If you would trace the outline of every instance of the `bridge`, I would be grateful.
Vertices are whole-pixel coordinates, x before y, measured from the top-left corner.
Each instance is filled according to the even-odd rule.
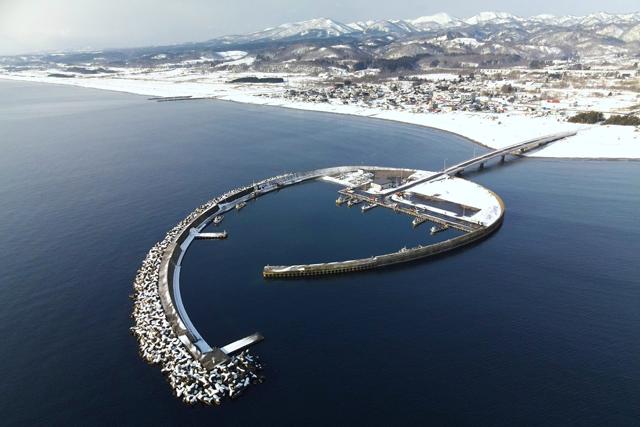
[[[539,148],[550,143],[576,135],[577,131],[553,134],[524,141],[503,148],[497,149],[454,165],[441,171],[414,181],[411,181],[397,187],[396,192],[405,190],[418,184],[425,182],[433,181],[442,177],[459,174],[471,167],[478,165],[482,168],[487,161],[495,158],[500,157],[504,160],[505,156],[510,154],[515,155],[520,155],[532,150]]]

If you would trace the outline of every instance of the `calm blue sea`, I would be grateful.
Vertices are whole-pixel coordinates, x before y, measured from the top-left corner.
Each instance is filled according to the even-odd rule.
[[[359,209],[334,206],[337,187],[324,183],[304,184],[261,198],[241,211],[228,214],[222,224],[231,236],[227,241],[196,241],[187,254],[182,272],[183,299],[193,322],[210,343],[219,346],[258,330],[266,339],[252,350],[265,361],[267,381],[221,407],[188,407],[174,397],[158,368],[146,365],[138,355],[136,341],[129,333],[133,276],[149,248],[195,207],[230,188],[279,173],[338,165],[367,164],[435,170],[484,150],[460,137],[429,129],[377,120],[212,101],[154,102],[138,96],[62,86],[1,81],[0,94],[0,425],[482,425],[503,426],[526,425],[638,425],[640,410],[640,162],[520,159],[467,176],[499,194],[508,206],[503,227],[487,241],[445,257],[381,271],[311,280],[262,280],[262,265],[336,260],[364,256],[430,241],[427,225],[412,230],[409,218],[378,209],[363,215]]]

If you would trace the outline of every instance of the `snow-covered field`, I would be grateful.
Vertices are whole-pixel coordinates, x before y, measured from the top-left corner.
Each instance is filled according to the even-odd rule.
[[[419,184],[411,188],[407,191],[417,194],[449,201],[454,203],[477,208],[479,211],[471,215],[466,215],[462,218],[488,226],[492,224],[499,219],[503,212],[503,209],[495,194],[483,187],[471,181],[454,177],[445,177],[445,178]],[[455,214],[445,211],[440,211],[449,216],[456,216]],[[432,206],[416,204],[424,208],[433,209]]]
[[[535,157],[581,158],[588,159],[640,159],[640,132],[636,127],[621,126],[581,125],[568,123],[558,115],[537,117],[518,112],[499,114],[461,112],[435,113],[416,113],[359,107],[355,105],[301,102],[294,102],[278,97],[262,96],[280,93],[284,90],[282,85],[246,85],[225,83],[232,78],[241,77],[240,73],[189,74],[181,75],[161,71],[152,73],[129,73],[125,78],[105,76],[96,77],[56,78],[41,74],[0,75],[4,79],[22,80],[69,85],[162,97],[187,96],[213,98],[238,102],[370,117],[435,128],[455,133],[481,144],[493,148],[500,148],[522,141],[554,133],[577,130],[578,135],[554,143],[528,155]],[[304,75],[288,75],[287,79],[289,86],[309,79]],[[251,73],[253,77],[260,73]]]

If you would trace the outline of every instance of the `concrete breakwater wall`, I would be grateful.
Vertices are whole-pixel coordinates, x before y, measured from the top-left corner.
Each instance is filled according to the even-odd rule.
[[[251,383],[262,381],[258,373],[261,367],[257,359],[247,353],[243,353],[212,369],[205,368],[199,361],[193,357],[185,341],[180,339],[174,331],[179,316],[168,316],[162,304],[159,289],[159,271],[164,256],[171,243],[185,226],[192,215],[168,232],[162,241],[153,246],[145,258],[134,280],[133,311],[134,326],[130,329],[138,341],[141,356],[150,364],[159,364],[169,383],[178,397],[191,404],[199,402],[207,404],[219,404],[224,397],[232,397],[238,394]]]
[[[233,190],[200,206],[174,227],[168,231],[164,239],[151,248],[138,271],[133,284],[133,312],[134,326],[129,329],[137,339],[141,355],[148,363],[160,365],[177,397],[188,403],[218,404],[225,398],[234,397],[251,384],[263,381],[259,373],[261,366],[258,360],[246,351],[232,356],[226,354],[223,349],[236,350],[235,342],[220,349],[209,346],[191,322],[182,304],[179,283],[181,261],[194,237],[193,229],[200,231],[217,215],[229,210],[237,203],[291,185],[332,173],[340,173],[354,170],[361,167],[342,167],[317,170],[301,174],[286,174]],[[255,342],[260,337],[255,334],[244,339]]]
[[[505,209],[504,203],[500,197],[491,192],[498,201],[501,211],[500,215],[497,220],[487,227],[483,227],[460,236],[427,246],[420,246],[396,252],[359,259],[325,263],[283,266],[264,266],[263,273],[264,278],[287,278],[317,276],[355,272],[369,270],[417,260],[445,253],[468,245],[486,238],[494,232],[502,225]]]
[[[234,204],[267,194],[278,189],[331,174],[346,173],[359,169],[359,166],[348,166],[320,169],[302,173],[288,174],[278,177],[269,178],[252,185],[238,188],[208,202],[200,207],[189,216],[177,235],[167,246],[160,265],[158,285],[161,302],[167,317],[176,335],[189,351],[194,359],[199,361],[204,367],[211,368],[228,358],[219,348],[210,346],[199,333],[188,317],[181,300],[180,289],[180,268],[182,260],[193,240],[192,229],[200,230],[209,223],[214,216],[221,214],[233,208]],[[378,167],[365,167],[369,169],[378,169]]]

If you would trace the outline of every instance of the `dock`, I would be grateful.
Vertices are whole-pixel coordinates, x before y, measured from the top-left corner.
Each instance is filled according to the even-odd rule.
[[[264,338],[261,334],[257,332],[253,334],[246,337],[233,342],[225,346],[220,348],[221,351],[228,355],[242,350],[246,348],[263,340]]]
[[[414,209],[406,207],[401,204],[392,202],[388,200],[382,201],[375,197],[366,193],[353,191],[353,190],[344,189],[337,192],[342,195],[351,199],[349,200],[359,200],[359,202],[366,202],[370,204],[390,209],[397,213],[402,213],[417,218],[420,223],[428,221],[444,226],[448,226],[464,232],[471,232],[483,227],[476,223],[468,221],[462,218],[447,217],[431,211],[427,211],[423,209],[418,211]]]

